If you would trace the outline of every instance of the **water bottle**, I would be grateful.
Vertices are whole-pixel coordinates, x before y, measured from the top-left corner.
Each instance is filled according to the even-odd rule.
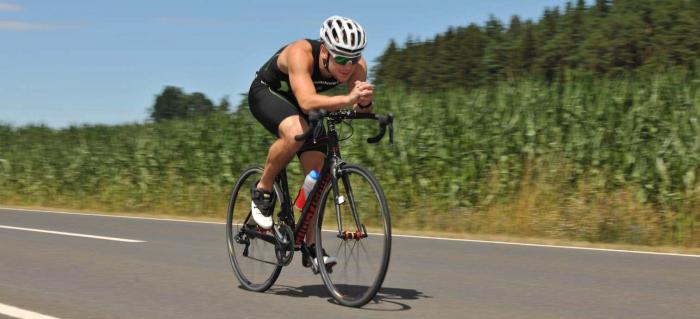
[[[311,170],[305,179],[303,184],[295,201],[295,205],[299,210],[303,210],[307,198],[311,192],[319,176],[318,172],[314,170]]]

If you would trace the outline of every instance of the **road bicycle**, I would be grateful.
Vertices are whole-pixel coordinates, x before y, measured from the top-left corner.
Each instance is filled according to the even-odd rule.
[[[273,226],[269,229],[260,228],[251,217],[251,188],[260,178],[263,169],[256,165],[243,171],[232,190],[228,208],[226,230],[229,257],[234,273],[244,289],[259,292],[266,291],[275,283],[283,267],[290,264],[296,251],[302,251],[302,263],[310,268],[315,274],[320,273],[325,286],[332,297],[343,306],[361,307],[374,298],[383,283],[389,264],[391,248],[391,227],[389,210],[382,188],[370,172],[361,166],[349,164],[341,159],[337,127],[343,123],[351,125],[351,121],[361,119],[376,120],[379,124],[379,134],[366,140],[370,143],[379,143],[389,127],[390,144],[393,144],[393,117],[390,113],[386,116],[343,110],[335,112],[316,111],[309,113],[309,128],[302,134],[294,138],[299,141],[311,138],[316,144],[324,128],[328,132],[326,156],[320,175],[305,203],[298,219],[295,223],[293,204],[288,185],[286,168],[276,177],[273,189],[274,205]],[[312,260],[310,248],[305,239],[308,231],[315,232],[315,256],[322,256],[324,251],[338,259],[334,267],[319,266]]]

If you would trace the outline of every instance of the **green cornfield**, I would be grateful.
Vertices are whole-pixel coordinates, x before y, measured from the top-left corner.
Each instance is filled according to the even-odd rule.
[[[354,122],[341,128],[344,159],[370,168],[381,183],[390,202],[393,224],[396,229],[502,234],[600,242],[700,247],[700,82],[700,78],[683,72],[670,72],[648,80],[631,77],[609,79],[575,76],[559,84],[547,84],[537,81],[513,81],[475,90],[420,93],[396,87],[377,90],[375,101],[379,113],[393,112],[395,116],[396,144],[391,147],[386,140],[371,146],[363,140],[377,131],[374,123]],[[160,213],[224,218],[229,189],[245,166],[263,163],[272,138],[244,107],[232,114],[221,113],[191,120],[114,126],[78,126],[58,130],[40,126],[13,127],[0,125],[0,204],[128,212]],[[293,190],[302,183],[296,159],[289,168]]]

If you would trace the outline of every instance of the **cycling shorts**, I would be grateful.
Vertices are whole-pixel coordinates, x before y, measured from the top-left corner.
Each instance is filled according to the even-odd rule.
[[[281,94],[274,91],[260,79],[257,76],[251,85],[248,96],[248,104],[253,115],[266,129],[277,137],[279,137],[279,133],[278,129],[281,122],[289,116],[300,115],[308,124],[308,115],[303,112],[297,102],[292,98],[285,97]],[[317,143],[314,144],[312,138],[308,139],[297,153],[298,156],[307,151],[318,151],[326,153],[327,145],[327,137],[325,129],[319,138],[317,138]]]

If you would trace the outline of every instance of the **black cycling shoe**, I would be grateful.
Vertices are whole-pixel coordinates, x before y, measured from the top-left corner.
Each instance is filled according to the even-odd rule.
[[[310,256],[302,250],[302,266],[306,268],[308,268],[312,265]]]

